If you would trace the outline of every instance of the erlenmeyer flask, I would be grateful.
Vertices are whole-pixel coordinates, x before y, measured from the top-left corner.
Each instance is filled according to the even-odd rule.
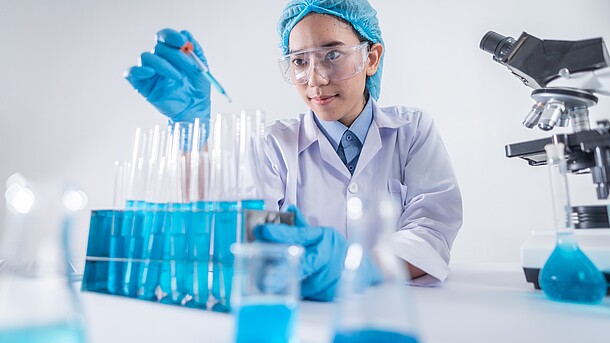
[[[564,143],[546,144],[547,162],[549,167],[551,184],[551,190],[557,240],[556,246],[541,271],[539,277],[539,283],[546,296],[552,300],[583,303],[600,303],[606,294],[608,287],[604,276],[579,247],[573,233],[573,227],[569,191],[566,175],[568,171],[564,153]]]
[[[59,191],[51,191],[43,188],[34,188],[27,184],[23,177],[12,176],[7,183],[6,197],[7,203],[6,223],[2,237],[0,251],[3,255],[0,259],[7,259],[6,265],[0,273],[0,342],[47,343],[84,343],[84,321],[79,309],[78,299],[70,278],[72,271],[69,267],[69,235],[74,218],[74,212],[83,208],[86,198],[83,193],[75,190]]]
[[[409,295],[408,274],[405,263],[394,254],[391,245],[391,237],[396,225],[397,211],[393,202],[389,198],[369,203],[366,209],[380,211],[381,223],[361,223],[357,237],[351,238],[345,262],[345,267],[341,280],[333,343],[369,343],[378,342],[401,343],[417,343],[418,338],[413,305]],[[348,215],[351,220],[362,220],[362,201],[356,197],[348,200]],[[371,268],[370,261],[374,260],[382,275],[381,283],[368,287],[361,280],[370,279]],[[379,231],[375,243],[367,245],[363,237],[372,237],[365,232],[371,229]]]

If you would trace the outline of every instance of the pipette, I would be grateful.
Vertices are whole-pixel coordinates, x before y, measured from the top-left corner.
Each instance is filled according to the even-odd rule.
[[[179,49],[184,53],[191,56],[199,67],[201,68],[203,74],[206,78],[221,94],[225,96],[229,103],[233,102],[224,89],[217,80],[213,77],[208,68],[194,52],[194,47],[191,42],[187,42]]]

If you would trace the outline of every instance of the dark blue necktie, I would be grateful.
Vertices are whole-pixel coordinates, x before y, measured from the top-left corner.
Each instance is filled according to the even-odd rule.
[[[362,144],[356,135],[350,130],[346,130],[343,135],[337,150],[337,153],[342,161],[346,166],[351,174],[353,175],[362,148]],[[347,162],[347,158],[351,158],[351,160]]]

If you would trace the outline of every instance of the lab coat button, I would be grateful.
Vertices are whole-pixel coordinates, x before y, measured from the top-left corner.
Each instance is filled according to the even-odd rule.
[[[358,192],[359,187],[358,186],[356,183],[352,182],[353,183],[350,183],[348,187],[348,191],[353,194]]]

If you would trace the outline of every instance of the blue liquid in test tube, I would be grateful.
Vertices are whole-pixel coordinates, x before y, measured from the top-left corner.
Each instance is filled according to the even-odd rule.
[[[154,300],[156,296],[156,292],[160,277],[161,263],[163,256],[164,240],[165,242],[164,232],[167,210],[167,204],[161,203],[149,204],[153,208],[148,214],[151,218],[149,238],[144,247],[144,253],[143,257],[145,261],[144,265],[142,269],[141,282],[139,293],[140,298],[148,300]]]
[[[264,200],[256,199],[241,201],[242,210],[239,210],[237,202],[225,201],[215,202],[213,206],[214,210],[214,220],[213,224],[214,236],[214,241],[212,294],[218,303],[214,305],[213,310],[223,312],[230,311],[230,298],[234,266],[234,258],[230,250],[230,246],[237,242],[237,237],[238,223],[241,223],[239,236],[243,238],[244,232],[244,225],[243,220],[239,220],[238,215],[243,219],[243,209],[264,209]]]
[[[136,290],[136,296],[143,299],[145,280],[144,278],[149,266],[149,253],[148,249],[153,240],[152,233],[152,227],[155,209],[157,204],[149,202],[144,202],[143,209],[139,211],[142,217],[142,228],[140,234],[141,242],[141,246],[134,254],[134,265],[138,266],[134,269],[130,279],[130,287],[135,286]]]
[[[172,226],[172,233],[173,255],[176,261],[176,285],[179,297],[173,301],[181,302],[188,293],[187,279],[188,273],[187,244],[187,233],[190,227],[192,212],[192,207],[191,203],[181,204],[179,213],[182,221],[182,223],[176,226]]]
[[[124,269],[125,247],[124,238],[122,234],[122,228],[123,220],[125,216],[125,212],[116,210],[112,212],[109,248],[109,260],[107,285],[107,289],[110,294],[121,294],[124,277]]]
[[[85,267],[82,285],[82,290],[87,290],[101,292],[107,292],[108,268],[108,263],[110,244],[110,237],[113,215],[113,210],[95,210],[91,212],[90,227],[89,232],[87,250],[87,261]]]
[[[213,257],[213,271],[212,294],[218,303],[214,305],[213,310],[221,312],[226,312],[230,310],[230,296],[233,274],[233,265],[234,259],[229,247],[236,242],[237,231],[238,213],[237,208],[238,204],[234,201],[220,201],[214,203],[214,213],[213,230],[214,239],[213,246],[214,250]]]
[[[123,282],[123,295],[134,297],[137,295],[140,275],[140,269],[142,265],[143,234],[146,204],[144,201],[138,201],[128,200],[126,207],[125,216],[122,229],[124,239],[125,249],[124,254],[126,258]]]
[[[264,200],[260,199],[255,199],[251,200],[243,200],[241,201],[243,210],[244,209],[257,210],[264,210]]]
[[[213,202],[199,201],[192,204],[192,209],[191,220],[187,228],[188,273],[186,282],[188,294],[192,295],[192,301],[186,304],[188,307],[206,308],[206,304],[208,299],[208,285],[210,254],[210,237],[212,228],[213,212]]]
[[[163,292],[170,296],[161,300],[166,303],[181,303],[186,293],[186,286],[187,262],[186,255],[186,225],[190,218],[191,204],[173,203],[168,205],[168,211],[166,219],[163,254],[163,259],[160,278],[160,286]]]

